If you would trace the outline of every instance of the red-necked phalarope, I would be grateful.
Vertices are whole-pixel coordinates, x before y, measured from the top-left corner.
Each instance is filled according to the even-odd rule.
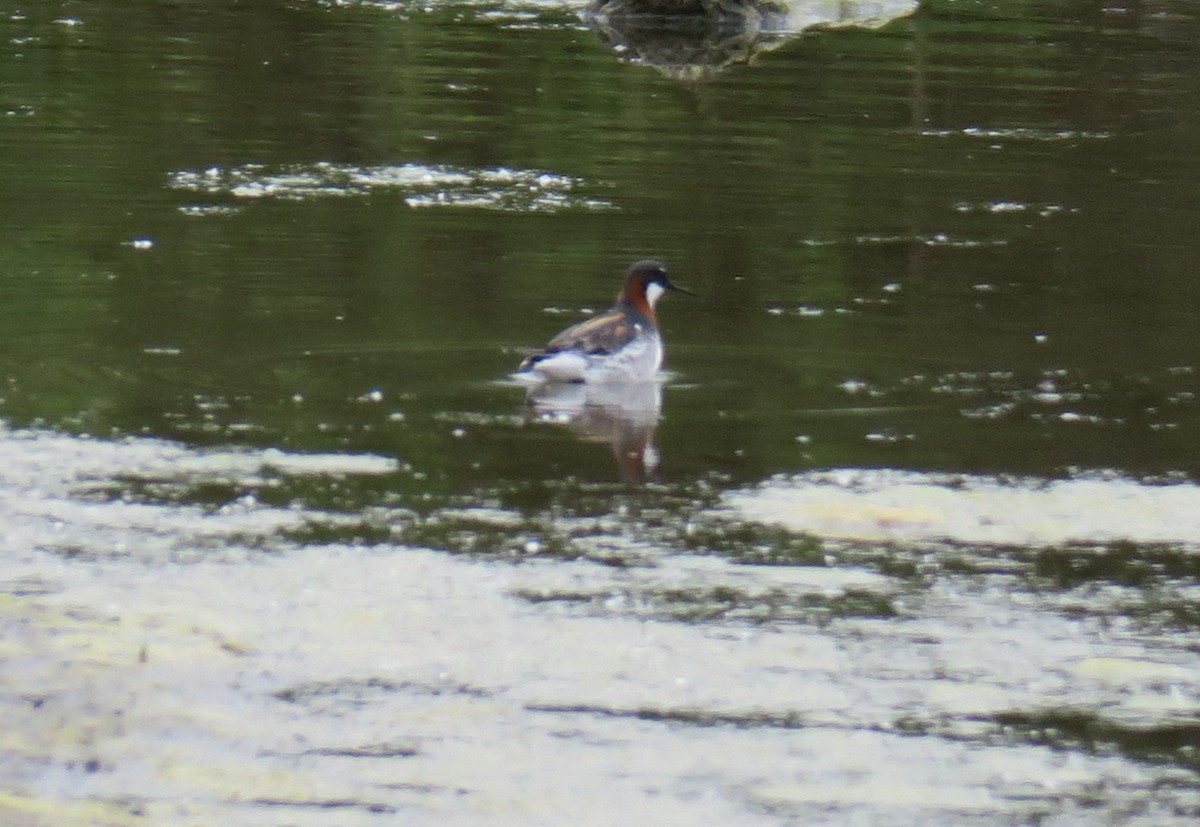
[[[624,285],[613,307],[602,315],[569,327],[550,340],[543,350],[527,357],[518,368],[518,373],[543,382],[584,382],[646,380],[653,378],[662,365],[665,349],[655,316],[655,304],[668,290],[695,294],[670,282],[664,263],[652,259],[635,262],[628,270]]]

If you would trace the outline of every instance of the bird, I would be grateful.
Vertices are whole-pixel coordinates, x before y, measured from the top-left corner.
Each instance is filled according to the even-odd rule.
[[[558,334],[541,350],[526,356],[515,375],[543,383],[589,383],[613,381],[644,381],[654,378],[662,365],[665,349],[656,319],[656,304],[666,292],[675,291],[692,295],[696,294],[671,282],[665,264],[660,261],[648,259],[634,262],[626,272],[624,284],[612,308],[600,315],[569,327]]]

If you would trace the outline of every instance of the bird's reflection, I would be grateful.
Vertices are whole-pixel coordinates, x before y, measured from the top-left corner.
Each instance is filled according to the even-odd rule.
[[[553,383],[534,386],[527,391],[526,404],[537,420],[565,425],[583,441],[609,444],[623,478],[632,482],[643,482],[650,478],[658,467],[659,456],[655,443],[658,424],[661,418],[663,381],[659,380],[594,383]]]

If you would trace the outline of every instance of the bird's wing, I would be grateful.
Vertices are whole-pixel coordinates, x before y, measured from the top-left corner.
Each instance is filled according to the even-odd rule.
[[[620,311],[614,310],[589,320],[574,325],[561,332],[548,343],[544,352],[548,354],[566,350],[572,350],[591,355],[600,355],[614,352],[625,346],[637,336],[639,330]]]

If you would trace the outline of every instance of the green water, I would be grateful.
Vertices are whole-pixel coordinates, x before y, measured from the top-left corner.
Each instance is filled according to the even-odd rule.
[[[571,10],[439,4],[430,8],[294,3],[234,4],[46,4],[5,14],[6,58],[0,72],[4,282],[0,351],[5,417],[92,433],[150,433],[192,440],[383,450],[455,476],[464,451],[486,464],[484,476],[610,475],[568,439],[505,426],[521,394],[488,386],[583,309],[606,307],[628,260],[654,254],[703,298],[667,302],[662,317],[678,385],[664,399],[663,474],[680,481],[714,470],[748,480],[798,467],[873,464],[1055,474],[1068,467],[1196,474],[1197,279],[1195,82],[1190,10],[1173,4],[1089,14],[1068,4],[933,4],[879,29],[810,32],[702,84],[680,84],[647,67],[623,64]],[[443,186],[388,185],[385,174],[411,165],[473,176],[512,169],[528,179]],[[502,417],[472,430],[473,442],[447,443],[445,423],[457,412]],[[847,378],[865,381],[870,395],[843,391]],[[874,432],[906,437],[882,446],[864,438]],[[1065,399],[1038,401],[1042,382]],[[355,169],[369,178],[355,189],[344,178]],[[332,167],[321,188],[302,183]],[[434,207],[438,191],[463,201]],[[538,174],[556,178],[531,196]],[[379,405],[354,401],[377,389]]]
[[[357,754],[426,757],[435,764],[400,795],[380,779],[313,795],[316,824],[346,808],[365,824],[411,807],[423,823],[553,823],[559,795],[580,811],[692,825],[706,812],[748,823],[1050,823],[1185,823],[1197,813],[1197,598],[1195,484],[1200,482],[1200,15],[1184,0],[794,4],[791,21],[764,18],[757,39],[735,29],[589,22],[579,6],[548,3],[72,0],[0,3],[0,445],[5,445],[4,624],[29,634],[7,651],[18,679],[64,698],[88,681],[49,643],[66,628],[136,654],[163,600],[199,628],[189,611],[218,613],[256,650],[244,695],[184,695],[271,731],[248,747],[231,734],[212,755],[221,766],[306,753],[272,740],[295,720],[296,685],[358,709]],[[653,256],[700,297],[668,296],[659,308],[670,373],[658,406],[640,418],[535,409],[508,376],[527,349],[611,302],[628,262]],[[127,762],[172,741],[151,731],[99,761],[112,772],[85,780],[88,757],[0,741],[0,763],[30,824],[138,822],[125,802],[145,800],[153,823],[172,823]],[[394,691],[441,684],[479,688],[481,739],[454,748],[460,708],[431,712],[413,749],[369,749]],[[660,790],[644,766],[622,794],[624,752],[603,753],[597,781],[581,769],[564,791],[541,781],[558,766],[560,731],[537,716],[564,716],[592,743],[641,744],[670,757]],[[202,820],[292,824],[271,808],[308,787],[239,788],[234,772],[210,784],[171,776]],[[80,604],[99,611],[120,593],[126,624],[115,640],[71,625]],[[396,668],[383,637],[409,622],[435,655]],[[533,732],[521,771],[501,767],[513,715]],[[258,601],[277,582],[299,592],[310,565],[325,578],[321,596]],[[728,762],[688,768],[704,734],[727,741]],[[511,662],[488,650],[488,623],[529,630],[504,644]],[[415,621],[387,596],[442,564],[424,591],[405,593]],[[371,621],[370,645],[335,610],[353,601]],[[315,750],[335,739],[317,712],[304,719]],[[480,791],[451,771],[457,760],[481,762]],[[385,464],[362,473],[338,463],[365,453]],[[115,804],[121,816],[72,809],[64,801]],[[10,684],[9,727],[29,692]],[[762,649],[738,648],[745,629],[768,635]],[[881,766],[921,767],[892,785]],[[772,750],[771,772],[754,770],[758,749]],[[444,600],[454,633],[430,620]],[[605,640],[605,656],[580,651],[579,641]],[[341,564],[355,573],[355,592],[337,583]],[[564,761],[594,755],[572,741]],[[472,599],[491,612],[473,627]],[[49,677],[39,650],[65,670]]]

